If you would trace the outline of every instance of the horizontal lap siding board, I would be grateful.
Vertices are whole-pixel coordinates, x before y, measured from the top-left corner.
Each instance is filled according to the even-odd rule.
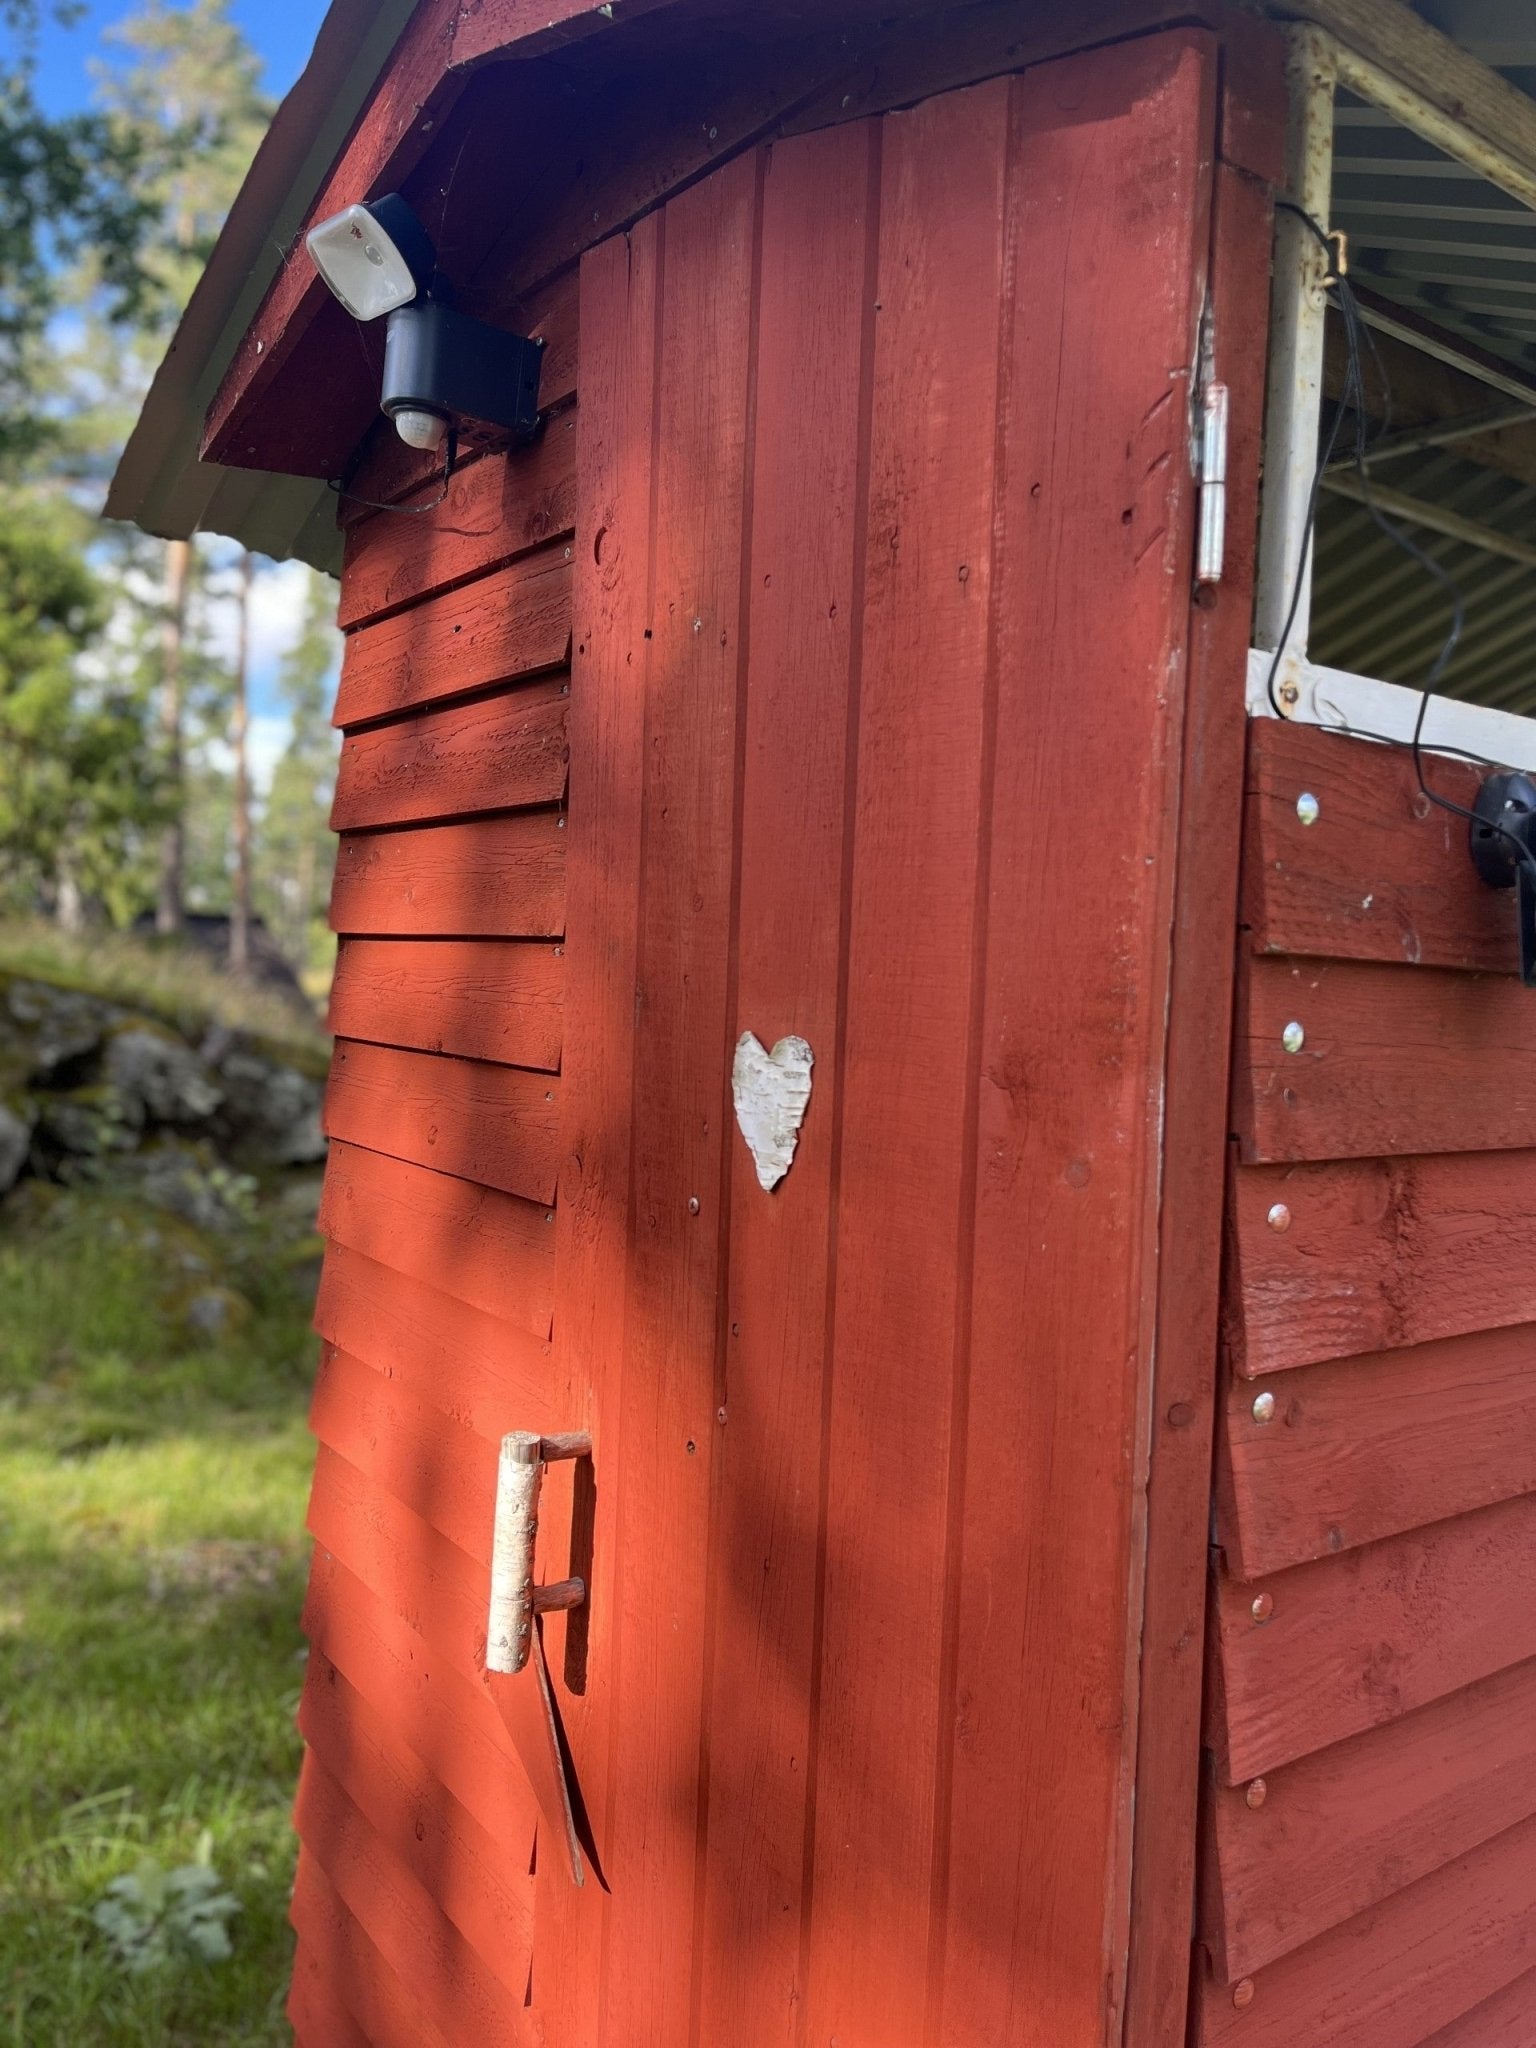
[[[350,938],[340,943],[329,1002],[328,1025],[335,1036],[556,1072],[560,1068],[563,950],[545,943]]]
[[[545,681],[477,700],[467,705],[418,714],[390,724],[349,733],[342,743],[331,815],[332,830],[343,832],[387,825],[435,821],[462,815],[556,803],[563,797],[566,779],[566,697],[560,684]]]
[[[548,1337],[553,1305],[554,1213],[545,1206],[339,1141],[332,1141],[319,1217],[320,1232],[356,1251],[452,1293],[464,1301]]]
[[[1536,1145],[1536,999],[1514,978],[1338,961],[1257,959],[1248,964],[1245,1044],[1237,1048],[1241,1090],[1236,1121],[1246,1160],[1269,1162],[1475,1151]],[[1294,1021],[1306,1034],[1299,1053],[1285,1050],[1281,1034]],[[1504,899],[1512,919],[1513,895]]]
[[[289,1913],[303,1949],[308,1952],[324,1985],[336,1990],[373,2048],[460,2048],[458,2044],[428,2017],[393,1965],[402,1961],[399,1956],[388,1957],[370,1937],[326,1875],[316,1855],[302,1845]]]
[[[557,1083],[554,1077],[496,1065],[341,1040],[335,1046],[325,1105],[326,1135],[540,1202],[553,1201],[558,1168]]]
[[[450,1921],[423,1882],[403,1866],[310,1747],[304,1759],[294,1817],[302,1838],[336,1891],[378,1950],[394,1959],[417,2004],[454,2043],[475,2042],[478,2048],[521,2048],[527,2037],[524,2011]]]
[[[1247,1979],[1252,2001],[1234,2002],[1233,1988],[1208,1980],[1199,1989],[1196,2048],[1420,2048],[1433,2030],[1457,2019],[1536,1964],[1536,1819],[1518,1825]],[[1474,2032],[1468,2048],[1486,2048]]]
[[[1243,1781],[1455,1691],[1481,1677],[1536,1654],[1536,1496],[1527,1495],[1353,1551],[1246,1583],[1224,1582],[1218,1588],[1214,1616],[1220,1677],[1214,1740],[1228,1782]],[[1268,1619],[1255,1620],[1254,1600],[1269,1601]]]
[[[526,1415],[528,1426],[549,1434],[558,1426],[550,1408],[550,1352],[526,1331],[468,1305],[444,1291],[444,1283],[425,1285],[334,1243],[326,1250],[314,1320],[321,1336],[433,1402],[446,1415],[494,1441]]]
[[[1245,1786],[1216,1786],[1206,1804],[1206,1931],[1218,1977],[1231,1982],[1284,1955],[1536,1812],[1536,1662],[1525,1662],[1425,1707],[1265,1775],[1258,1793]]]
[[[390,1720],[376,1712],[330,1660],[317,1653],[311,1658],[297,1720],[304,1740],[370,1825],[387,1853],[426,1889],[458,1932],[476,1948],[513,2002],[522,2002],[532,1945],[532,1889],[525,1870],[509,1882],[509,1854],[398,1737]]]
[[[1466,820],[1436,809],[1421,796],[1405,749],[1351,739],[1308,725],[1263,719],[1251,723],[1242,915],[1253,951],[1516,974],[1518,961],[1512,893],[1491,890],[1477,877],[1468,853]],[[1475,767],[1426,754],[1426,776],[1436,792],[1470,808],[1482,776]],[[1319,809],[1314,824],[1303,824],[1296,807],[1302,793],[1316,797]]]
[[[468,2039],[511,2048],[529,2038],[537,1832],[565,1827],[554,1757],[534,1692],[495,1693],[482,1673],[498,1438],[511,1427],[560,1428],[550,1369],[565,890],[566,665],[570,646],[575,411],[566,405],[536,445],[467,462],[440,506],[401,517],[349,507],[341,617],[348,634],[335,721],[345,728],[332,823],[341,831],[330,918],[341,940],[330,1017],[338,1037],[326,1109],[331,1146],[320,1217],[328,1243],[315,1320],[326,1343],[310,1415],[320,1445],[309,1520],[317,1540],[304,1621],[313,1646],[300,1720],[309,1750],[296,1818],[307,1847],[295,1909],[312,1982],[294,1996],[300,2037],[344,2048],[344,2023],[329,2026],[323,1997],[335,1993],[376,2048],[457,2048]],[[361,467],[358,494],[430,499],[422,458],[389,436]],[[574,296],[565,289],[564,355],[574,361]]]
[[[537,1804],[503,1725],[490,1706],[483,1686],[462,1672],[329,1551],[317,1549],[303,1617],[315,1660],[336,1670],[397,1742],[405,1745],[449,1794],[505,1852],[505,1883],[520,1895],[527,1889],[526,1909],[531,1911],[531,1887],[524,1887],[538,1824]],[[509,1936],[514,1939],[526,1916],[526,1911],[509,1919]]]
[[[1202,2048],[1497,2048],[1529,2048],[1536,1958],[1536,1193],[1536,1099],[1524,1072],[1536,1044],[1536,1000],[1514,977],[1514,902],[1476,880],[1463,823],[1426,805],[1405,752],[1265,720],[1251,726],[1240,1016],[1232,1101],[1244,1161],[1231,1170],[1223,1347],[1233,1375],[1220,1420],[1208,1731],[1218,1775],[1206,1789],[1201,1927],[1211,1964],[1198,1996]],[[1431,783],[1460,804],[1476,795],[1476,770],[1429,757]],[[1306,1034],[1297,1054],[1280,1044],[1291,1020]]]
[[[329,920],[338,935],[559,938],[565,927],[565,840],[558,813],[547,810],[407,830],[347,833],[339,841]]]
[[[1247,1379],[1316,1363],[1536,1320],[1536,1151],[1307,1164],[1296,1168],[1240,1168],[1234,1173],[1231,1200],[1232,1257],[1226,1306],[1228,1344],[1234,1368]]]
[[[575,410],[568,408],[554,418],[531,448],[493,454],[468,464],[455,477],[439,514],[374,518],[350,532],[346,543],[338,623],[347,631],[476,576],[482,576],[524,553],[560,540],[575,530]]]
[[[348,728],[563,666],[568,659],[571,612],[570,548],[555,546],[351,632],[346,639],[333,723]]]
[[[1525,1324],[1302,1368],[1261,1388],[1277,1405],[1270,1421],[1259,1420],[1253,1405],[1262,1390],[1250,1381],[1238,1381],[1228,1391],[1219,1486],[1222,1540],[1235,1575],[1250,1578],[1387,1537],[1536,1489],[1536,1325]]]

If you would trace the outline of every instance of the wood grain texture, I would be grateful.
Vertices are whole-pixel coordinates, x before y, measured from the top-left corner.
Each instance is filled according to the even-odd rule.
[[[551,1076],[479,1062],[341,1040],[335,1046],[325,1104],[326,1135],[548,1205],[553,1200],[557,1173],[557,1102],[559,1083]]]
[[[1259,718],[1251,723],[1242,915],[1255,951],[1514,974],[1519,969],[1513,906],[1509,893],[1490,890],[1480,881],[1468,855],[1466,822],[1428,804],[1419,792],[1410,757],[1403,748],[1376,745],[1313,726]],[[1466,764],[1426,755],[1432,788],[1466,807],[1474,801],[1481,774]],[[1317,797],[1320,815],[1312,826],[1302,825],[1295,804],[1304,791]]]
[[[1152,2048],[1186,2048],[1189,1937],[1198,1797],[1205,1608],[1226,1132],[1224,1107],[1231,1038],[1235,922],[1247,721],[1232,682],[1244,665],[1250,632],[1269,304],[1270,197],[1266,188],[1222,163],[1214,177],[1210,291],[1232,403],[1228,457],[1228,552],[1223,580],[1191,611],[1188,707],[1185,720],[1169,1034],[1158,1310],[1148,1481],[1146,1601],[1143,1615],[1126,2039]],[[1254,77],[1231,63],[1230,41],[1223,49],[1220,147],[1260,156],[1275,117],[1250,96],[1277,90],[1283,136],[1283,77]]]
[[[1262,1968],[1536,1813],[1536,1664],[1526,1663],[1268,1775],[1261,1804],[1250,1804],[1247,1788],[1212,1786],[1206,1817],[1208,1841],[1200,1932],[1220,1981],[1231,1982]]]
[[[1255,1975],[1252,2003],[1235,2007],[1231,1989],[1208,1979],[1200,1986],[1196,2048],[1340,2048],[1420,2048],[1428,2033],[1468,2014],[1482,1999],[1502,1990],[1536,1962],[1536,1821],[1526,1821]]]
[[[1211,1704],[1211,1740],[1227,1783],[1244,1781],[1387,1721],[1536,1655],[1536,1495],[1524,1497],[1247,1584],[1218,1577],[1213,1615],[1218,1682]],[[1271,1618],[1259,1623],[1251,1610],[1256,1597],[1272,1601]]]
[[[371,1939],[326,1876],[315,1854],[302,1845],[289,1913],[302,1949],[323,1985],[335,1994],[355,2019],[372,2048],[455,2048],[451,2039],[426,2015],[386,1956]]]
[[[729,1334],[716,1436],[716,1500],[711,1538],[717,1577],[710,1622],[710,1797],[699,1920],[702,1955],[697,2024],[701,2040],[791,2044],[801,2001],[808,1785],[818,1632],[820,1458],[811,1452],[825,1407],[831,1211],[836,1137],[849,722],[856,703],[857,580],[863,575],[861,501],[867,445],[866,349],[873,302],[879,134],[861,123],[770,152],[765,169],[757,345],[757,434],[752,468],[734,1035],[752,1028],[767,1045],[795,1032],[815,1051],[814,1093],[790,1174],[769,1199],[744,1144],[730,1144]]]
[[[965,1453],[952,1477],[948,1598],[956,1618],[952,1777],[941,2038],[1052,2043],[1110,2037],[1122,2024],[1128,1934],[1136,1695],[1126,1656],[1139,1644],[1166,1105],[1167,1023],[1187,666],[1192,495],[1183,453],[1184,347],[1205,294],[1217,63],[1214,45],[1199,33],[1168,33],[1040,68],[1017,81],[1012,112],[1016,299],[1004,341],[999,483],[994,514],[996,761],[977,1059],[973,1244],[956,1247],[969,1287],[970,1358],[955,1407]],[[1053,854],[1111,778],[1118,787],[1122,830],[1062,869]],[[1168,1278],[1208,1328],[1216,1290],[1217,1215],[1205,1209],[1204,1266]],[[1104,316],[1111,303],[1136,306],[1136,347]],[[1209,1124],[1194,1173],[1220,1157],[1221,1132]],[[1146,234],[1147,205],[1168,233]]]
[[[329,1000],[328,1027],[335,1036],[556,1072],[560,1069],[563,950],[546,944],[352,939],[340,944]]]
[[[617,2032],[665,2041],[687,2037],[692,1983],[692,1929],[697,1867],[711,1473],[715,1435],[722,1245],[739,679],[744,656],[742,574],[747,448],[752,429],[751,330],[756,290],[760,158],[747,155],[668,206],[657,330],[650,562],[651,622],[645,669],[645,787],[635,1020],[643,1052],[631,1111],[636,1220],[630,1249],[615,1544],[644,1539],[648,1570],[621,1574],[613,1596],[624,1709],[614,1723],[607,1824],[611,1882],[599,2039]],[[656,1942],[657,1917],[674,1931],[665,1946]]]
[[[373,1708],[328,1658],[316,1653],[310,1660],[297,1720],[305,1741],[365,1819],[391,1860],[417,1880],[517,2006],[521,2004],[532,1956],[533,1905],[526,1850],[513,1841],[499,1844],[400,1738],[392,1722]]]
[[[565,697],[558,684],[546,681],[456,707],[349,734],[342,743],[331,817],[332,830],[341,832],[552,803],[563,797],[566,777]]]
[[[1536,1145],[1536,1005],[1518,979],[1343,962],[1254,960],[1245,964],[1244,1040],[1235,1064],[1234,1119],[1246,1160],[1268,1162],[1478,1151]],[[1295,1055],[1284,1050],[1280,1035],[1291,1019],[1304,1026],[1305,1043]]]
[[[931,1954],[944,1913],[933,1887],[946,1816],[938,1802],[948,1761],[945,1683],[946,1558],[968,1155],[973,990],[985,765],[1009,88],[1000,83],[931,102],[883,123],[861,668],[848,955],[831,1396],[822,1421],[831,1447],[825,1498],[824,1634],[815,1769],[816,1819],[805,1971],[808,2037],[866,2044],[900,2039],[929,2010]]]
[[[328,1346],[323,1353],[310,1405],[310,1427],[315,1436],[413,1512],[464,1555],[465,1569],[457,1558],[445,1561],[442,1574],[463,1614],[473,1619],[488,1587],[496,1487],[497,1443],[472,1432],[421,1396],[340,1349]],[[467,1570],[469,1562],[483,1567],[479,1574]]]
[[[365,1470],[323,1441],[318,1451],[308,1524],[321,1546],[336,1556],[480,1691],[484,1704],[481,1719],[498,1721],[505,1730],[512,1754],[531,1788],[542,1822],[559,1842],[566,1822],[559,1762],[538,1713],[514,1713],[484,1683],[484,1651],[489,1589],[489,1571],[392,1491],[393,1482],[407,1483],[410,1457],[388,1442],[377,1453],[379,1474]],[[359,1429],[349,1433],[348,1452],[372,1461],[376,1450]],[[532,1705],[537,1697],[530,1672],[528,1687],[518,1686],[513,1704]]]
[[[1274,1168],[1242,1168],[1233,1175],[1233,1263],[1226,1308],[1228,1351],[1237,1372],[1249,1378],[1341,1357],[1406,1347],[1440,1338],[1536,1320],[1536,1152],[1506,1152]],[[1289,1212],[1289,1227],[1277,1231],[1267,1219],[1277,1204]]]
[[[317,1958],[302,1941],[296,1948],[286,2010],[295,2034],[295,2043],[305,2048],[370,2048],[368,2037],[343,2003]]]
[[[549,1434],[560,1425],[552,1400],[549,1349],[524,1329],[483,1313],[437,1287],[414,1280],[334,1243],[327,1250],[317,1297],[315,1328],[326,1341],[348,1351],[441,1408],[445,1414],[495,1443],[509,1429],[525,1426]]]
[[[303,1761],[294,1820],[308,1852],[315,1857],[338,1895],[380,1952],[392,1957],[418,2005],[452,2041],[471,2039],[494,2048],[518,2048],[527,2039],[525,2015],[473,1947],[444,1915],[440,1901],[399,1859],[311,1748]],[[503,1939],[516,1938],[510,1928]]]
[[[1420,2048],[1526,2048],[1536,2037],[1536,1969],[1532,1970],[1420,2044]]]
[[[352,527],[346,541],[338,622],[344,630],[358,627],[496,569],[515,558],[572,534],[575,525],[576,423],[574,408],[567,407],[548,421],[539,438],[529,447],[494,453],[468,464],[451,482],[445,503],[433,516],[382,515]]]
[[[546,1338],[550,1335],[554,1281],[554,1212],[539,1204],[337,1140],[331,1146],[319,1216],[319,1229],[329,1238]]]
[[[595,1442],[591,1473],[604,1475],[584,1501],[585,1545],[572,1545],[571,1516],[545,1526],[593,1585],[587,1612],[571,1622],[554,1615],[544,1625],[548,1660],[578,1781],[607,1862],[611,1740],[621,1695],[613,1625],[617,1573],[613,1474],[622,1451],[621,1412],[631,1200],[631,1114],[637,1053],[635,1027],[645,741],[644,677],[651,609],[649,570],[658,302],[662,276],[663,218],[659,213],[593,251],[580,271],[581,328],[578,475],[583,540],[576,554],[569,840],[571,919],[560,1113],[561,1177],[557,1211],[554,1382],[567,1426],[588,1426]],[[537,1898],[539,1945],[563,1965],[542,1975],[537,1996],[554,2040],[596,2040],[608,1891],[591,1882],[581,1889],[542,1885]]]
[[[554,545],[348,633],[332,723],[345,728],[564,666],[570,650],[570,546]]]
[[[1236,1577],[1253,1578],[1536,1490],[1536,1326],[1519,1325],[1306,1368],[1287,1375],[1271,1389],[1240,1380],[1229,1390],[1222,1435],[1216,1536]],[[1277,1410],[1269,1423],[1255,1419],[1254,1402],[1260,1392],[1273,1394]]]
[[[565,840],[555,811],[535,811],[518,815],[397,832],[351,833],[340,838],[330,906],[330,924],[339,933],[405,936],[560,937],[565,925]]]
[[[392,1740],[407,1747],[439,1784],[506,1852],[508,1873],[527,1873],[539,1817],[533,1793],[499,1717],[489,1710],[485,1689],[442,1655],[330,1552],[316,1550],[304,1611],[304,1627],[315,1657],[336,1670],[371,1709]]]

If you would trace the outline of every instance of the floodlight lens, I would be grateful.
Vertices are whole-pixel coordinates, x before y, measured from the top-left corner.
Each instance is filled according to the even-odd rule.
[[[325,283],[351,315],[361,321],[373,320],[416,298],[419,284],[409,261],[366,206],[354,204],[311,229],[305,243]]]

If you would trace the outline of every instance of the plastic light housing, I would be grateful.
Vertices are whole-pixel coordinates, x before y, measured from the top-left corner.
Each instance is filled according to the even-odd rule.
[[[396,194],[365,204],[353,204],[315,226],[306,236],[306,246],[324,282],[347,311],[361,322],[374,320],[413,300],[428,287],[436,264],[432,242],[411,209]]]

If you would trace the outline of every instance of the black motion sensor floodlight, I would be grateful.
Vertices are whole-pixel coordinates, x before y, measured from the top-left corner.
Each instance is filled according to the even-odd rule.
[[[309,230],[305,243],[320,275],[340,303],[360,322],[387,316],[382,410],[393,420],[402,439],[414,448],[435,449],[464,420],[526,436],[537,427],[541,345],[455,311],[437,268],[434,244],[414,212],[397,194],[362,203],[352,205]]]

